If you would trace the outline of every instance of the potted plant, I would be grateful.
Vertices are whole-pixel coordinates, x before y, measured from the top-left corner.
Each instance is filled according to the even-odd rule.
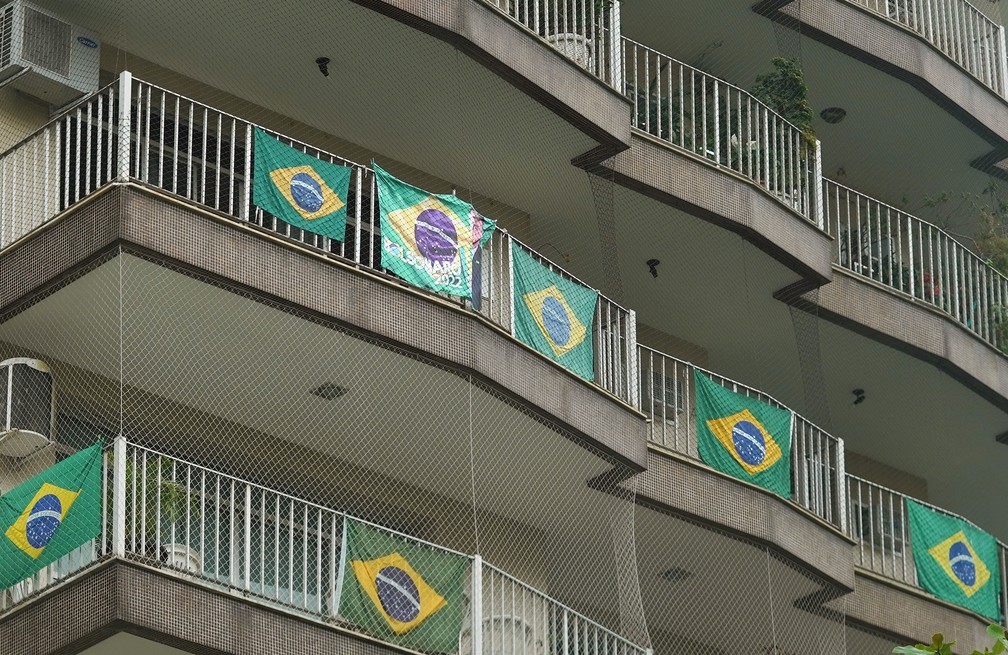
[[[126,458],[126,520],[127,542],[135,535],[141,554],[165,563],[199,573],[199,556],[188,544],[171,543],[171,527],[181,521],[199,519],[200,505],[197,495],[182,483],[173,478],[174,462],[171,458],[161,455],[147,458],[145,463]],[[112,484],[106,490],[106,507],[113,507]],[[114,470],[114,455],[110,451],[107,456],[109,470]]]

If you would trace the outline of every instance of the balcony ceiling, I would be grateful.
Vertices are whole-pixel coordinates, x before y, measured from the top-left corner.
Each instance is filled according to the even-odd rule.
[[[134,655],[139,652],[148,655],[188,655],[188,652],[170,647],[163,644],[128,633],[120,632],[82,651],[78,655]]]
[[[726,0],[722,2],[680,2],[673,7],[663,0],[634,0],[623,5],[623,35],[744,88],[752,89],[756,76],[771,69],[771,59],[776,56],[801,56],[815,118],[814,128],[823,145],[823,174],[863,193],[931,219],[922,205],[925,196],[947,191],[957,198],[964,191],[976,193],[983,189],[989,177],[970,167],[971,160],[989,154],[993,147],[908,84],[795,31],[752,12],[753,0]],[[826,107],[843,107],[847,112],[845,120],[835,125],[826,124],[817,114]],[[972,233],[972,218],[954,215],[949,223],[956,232]]]

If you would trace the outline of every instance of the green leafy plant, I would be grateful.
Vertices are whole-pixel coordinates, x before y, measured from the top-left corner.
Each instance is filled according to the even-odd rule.
[[[945,642],[943,633],[938,633],[933,636],[931,644],[920,644],[897,647],[892,650],[893,655],[953,655],[952,647],[956,642]],[[993,646],[985,647],[984,651],[973,650],[972,655],[999,655],[1008,649],[1008,639],[1005,634],[1005,629],[998,625],[992,624],[987,627],[987,634],[994,639]]]
[[[814,146],[816,137],[812,124],[814,114],[808,100],[808,88],[804,80],[803,74],[798,58],[777,57],[772,60],[773,70],[758,76],[751,91],[754,96],[801,130],[807,146]]]

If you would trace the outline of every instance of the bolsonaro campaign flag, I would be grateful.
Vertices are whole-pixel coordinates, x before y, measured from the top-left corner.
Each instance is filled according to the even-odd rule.
[[[346,206],[351,169],[347,167],[325,162],[280,142],[260,129],[255,127],[254,140],[254,175],[253,182],[254,202],[258,207],[295,227],[341,241],[345,240],[346,224]]]
[[[472,299],[474,254],[492,235],[495,225],[493,221],[479,215],[470,204],[452,195],[432,194],[397,179],[373,163],[378,193],[382,250],[382,267],[418,287]]]
[[[465,609],[464,587],[469,561],[466,556],[422,545],[347,517],[342,556],[339,615],[381,639],[415,650],[427,652],[453,653],[457,651]]]
[[[514,281],[515,336],[523,342],[587,380],[594,380],[594,352],[592,328],[599,293],[594,290],[562,277],[537,261],[516,243],[512,248],[512,266]]]
[[[961,519],[940,513],[908,498],[907,509],[910,538],[918,580],[923,588],[939,598],[971,610],[995,621],[1001,619],[998,604],[1000,584],[997,544],[994,537]]]
[[[96,444],[69,457],[42,472],[0,497],[0,520],[4,533],[0,540],[0,588],[6,588],[28,577],[92,539],[101,533],[101,444]]]
[[[792,412],[771,406],[759,400],[735,393],[718,384],[699,371],[694,370],[694,381],[696,392],[696,425],[699,455],[705,463],[723,472],[767,489],[785,498],[791,498],[790,436],[791,432]]]

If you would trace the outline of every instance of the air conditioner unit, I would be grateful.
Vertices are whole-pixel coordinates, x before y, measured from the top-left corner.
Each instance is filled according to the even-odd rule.
[[[43,9],[21,0],[0,6],[0,86],[11,86],[27,94],[44,100],[54,107],[61,107],[80,97],[97,91],[99,78],[100,44],[96,34],[84,30]]]
[[[50,443],[53,432],[53,380],[49,367],[41,360],[26,358],[15,358],[0,362],[0,455],[19,458],[31,455]]]

